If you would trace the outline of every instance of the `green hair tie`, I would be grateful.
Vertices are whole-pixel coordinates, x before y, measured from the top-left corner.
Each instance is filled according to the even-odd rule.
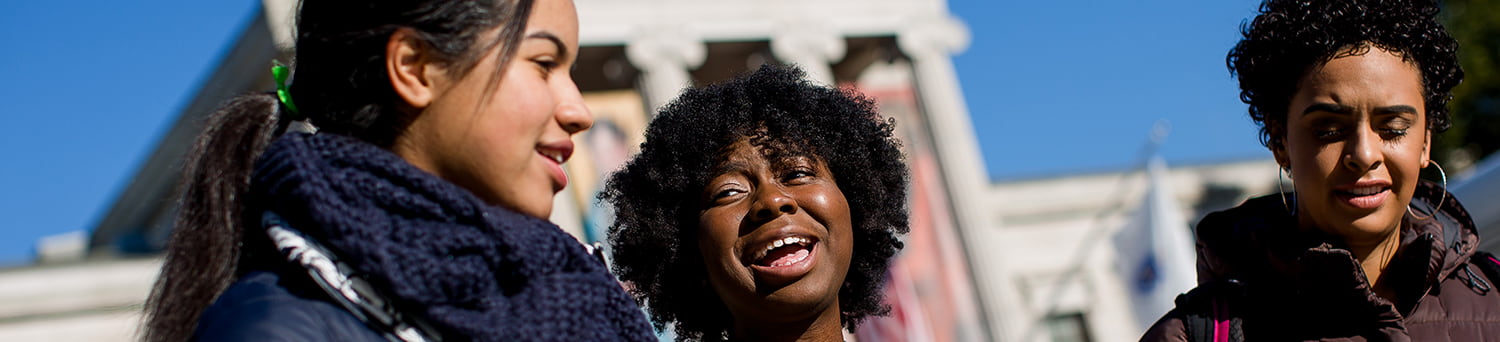
[[[299,112],[291,97],[286,81],[289,75],[290,71],[287,67],[278,61],[275,61],[272,70],[273,76],[277,84],[277,93],[279,100],[292,114],[297,115]]]

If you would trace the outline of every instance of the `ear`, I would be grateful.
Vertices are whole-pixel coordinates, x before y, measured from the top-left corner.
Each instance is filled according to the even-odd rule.
[[[1432,137],[1432,131],[1429,129],[1423,131],[1425,136],[1421,156],[1421,167],[1425,169],[1428,167],[1431,162],[1430,150]]]
[[[432,59],[426,55],[427,47],[410,28],[400,28],[391,34],[385,49],[385,66],[393,89],[397,96],[401,98],[405,104],[413,108],[422,109],[430,105],[440,91],[436,77],[442,77],[442,73],[435,70],[440,67],[432,63]]]
[[[1285,145],[1285,138],[1279,139],[1281,140],[1273,141],[1269,144],[1268,148],[1273,154],[1275,160],[1281,168],[1289,171],[1291,167],[1290,160]]]

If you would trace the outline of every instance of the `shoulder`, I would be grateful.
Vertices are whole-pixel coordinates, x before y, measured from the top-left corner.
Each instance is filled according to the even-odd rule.
[[[1500,266],[1489,253],[1481,251],[1472,256],[1468,262],[1443,279],[1425,294],[1424,298],[1406,315],[1403,323],[1415,340],[1435,340],[1447,335],[1451,340],[1495,340],[1500,334],[1500,291],[1496,290],[1496,279],[1500,277]]]
[[[1197,224],[1194,230],[1198,262],[1199,282],[1222,280],[1235,277],[1246,270],[1240,268],[1253,267],[1263,264],[1264,251],[1267,247],[1262,235],[1272,234],[1289,225],[1292,219],[1279,193],[1250,199],[1236,207],[1208,214]]]
[[[1201,284],[1188,292],[1180,295],[1175,300],[1175,307],[1151,326],[1141,338],[1142,342],[1171,341],[1243,341],[1242,318],[1244,308],[1239,307],[1245,303],[1245,289],[1238,281],[1216,281]]]
[[[1140,339],[1141,342],[1189,342],[1187,329],[1183,317],[1178,310],[1174,309],[1162,317],[1152,325]]]
[[[243,277],[230,286],[200,318],[195,335],[196,341],[379,341],[384,339],[342,308],[329,302],[300,295],[274,272],[253,272]]]
[[[1206,242],[1228,244],[1238,240],[1253,236],[1257,233],[1266,229],[1283,226],[1291,223],[1293,219],[1282,194],[1272,194],[1249,199],[1235,207],[1211,213],[1207,215],[1200,221],[1195,230],[1197,239]]]

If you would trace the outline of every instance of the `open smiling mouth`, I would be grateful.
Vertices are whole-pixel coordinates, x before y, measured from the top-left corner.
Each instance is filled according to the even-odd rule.
[[[1363,209],[1371,209],[1378,208],[1385,200],[1390,191],[1389,186],[1365,186],[1344,190],[1333,190],[1336,197],[1344,203],[1353,207]]]
[[[788,236],[773,241],[765,245],[757,254],[751,266],[758,280],[771,285],[782,285],[795,281],[810,271],[817,251],[817,240],[808,237],[798,236]]]
[[[784,267],[789,266],[804,260],[810,255],[811,249],[811,240],[807,238],[793,236],[780,239],[775,241],[766,247],[765,254],[756,261],[756,265],[771,267]]]

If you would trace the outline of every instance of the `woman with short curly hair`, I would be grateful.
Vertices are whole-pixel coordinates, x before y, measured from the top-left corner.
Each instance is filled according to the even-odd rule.
[[[658,330],[673,325],[680,341],[717,340],[753,341],[784,340],[841,341],[844,326],[851,328],[868,316],[888,312],[880,296],[887,265],[902,245],[897,236],[908,231],[906,200],[908,173],[897,142],[892,136],[894,122],[880,118],[870,100],[854,92],[818,86],[804,80],[801,70],[767,64],[753,73],[705,88],[689,90],[661,110],[649,127],[640,153],[609,179],[606,191],[599,196],[612,204],[617,217],[609,232],[617,273],[654,317]]]
[[[1442,170],[1429,157],[1432,136],[1449,128],[1447,104],[1452,89],[1464,78],[1455,54],[1457,44],[1437,21],[1438,4],[1426,0],[1354,1],[1269,0],[1261,5],[1259,15],[1243,29],[1243,37],[1226,58],[1231,72],[1236,75],[1251,118],[1261,125],[1260,137],[1293,185],[1293,191],[1251,199],[1237,207],[1208,215],[1197,226],[1199,287],[1177,299],[1177,306],[1148,331],[1142,341],[1315,340],[1364,341],[1491,341],[1500,339],[1500,294],[1495,290],[1500,261],[1477,249],[1479,238],[1467,211],[1440,184],[1418,179],[1422,169]]]

